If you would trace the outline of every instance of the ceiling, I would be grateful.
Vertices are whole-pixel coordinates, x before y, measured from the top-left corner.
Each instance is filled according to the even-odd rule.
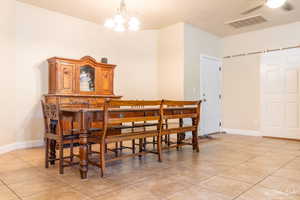
[[[293,4],[295,8],[293,11],[289,12],[284,11],[281,9],[272,9],[265,7],[255,12],[250,14],[250,16],[258,14],[261,14],[269,21],[262,24],[236,29],[224,24],[226,22],[245,17],[239,14],[247,8],[249,3],[253,3],[254,0],[126,0],[128,10],[138,16],[142,22],[142,29],[156,29],[180,22],[185,22],[196,26],[204,30],[219,36],[226,36],[265,28],[273,26],[285,24],[300,21],[300,0],[289,0],[289,2]],[[115,12],[121,0],[17,0],[19,1],[62,13],[94,22],[98,24],[103,24],[106,18],[111,17]]]

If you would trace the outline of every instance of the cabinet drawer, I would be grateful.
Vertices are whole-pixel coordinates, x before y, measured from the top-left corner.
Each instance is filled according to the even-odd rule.
[[[64,104],[79,105],[88,105],[89,103],[89,99],[87,98],[77,98],[69,97],[67,98],[61,98],[60,100],[60,104]]]
[[[100,105],[99,104],[101,105],[104,104],[104,99],[98,98],[90,98],[89,100],[90,104],[96,105]]]

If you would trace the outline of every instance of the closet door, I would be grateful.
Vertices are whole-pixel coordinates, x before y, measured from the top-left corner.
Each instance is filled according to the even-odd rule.
[[[261,126],[262,134],[266,136],[270,136],[288,138],[300,138],[300,49],[290,49],[292,50],[280,51],[266,54],[262,56],[261,79],[261,104],[262,108],[261,119]]]

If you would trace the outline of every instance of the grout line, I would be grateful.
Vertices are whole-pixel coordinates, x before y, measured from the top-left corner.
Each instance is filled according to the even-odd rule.
[[[22,200],[22,198],[12,189],[1,179],[0,178],[0,183],[1,181],[4,185],[5,186],[16,196],[19,200]]]
[[[269,175],[265,177],[261,180],[259,181],[255,184],[245,191],[243,192],[239,195],[233,199],[231,200],[236,200],[238,198],[242,195],[249,191],[262,182],[269,177],[273,175],[278,171],[283,168],[290,163],[296,159],[298,157],[295,157],[295,158],[285,163],[280,167],[276,170],[275,170],[269,174]],[[271,188],[270,188],[266,188],[268,189],[275,190]]]

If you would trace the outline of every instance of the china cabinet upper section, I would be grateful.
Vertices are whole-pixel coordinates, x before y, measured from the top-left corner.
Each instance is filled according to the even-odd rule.
[[[49,94],[66,94],[89,95],[114,95],[113,89],[114,75],[114,69],[116,65],[101,63],[97,62],[93,57],[85,56],[79,60],[62,58],[55,57],[48,59],[49,67]]]

